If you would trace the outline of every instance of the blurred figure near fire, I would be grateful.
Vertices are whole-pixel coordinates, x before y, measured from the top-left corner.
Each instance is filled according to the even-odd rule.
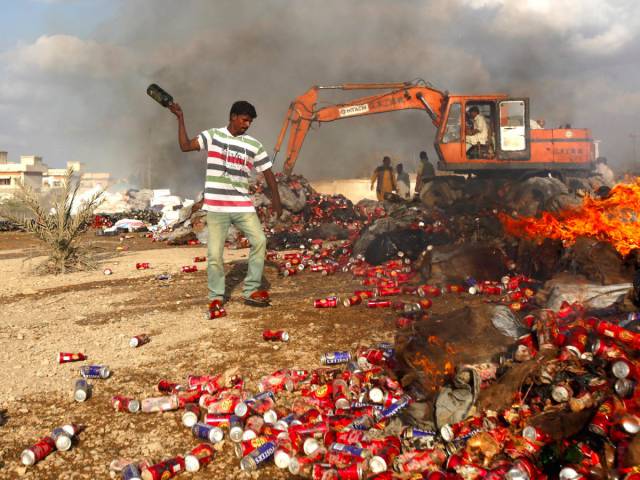
[[[418,167],[417,177],[416,181],[415,190],[415,196],[418,197],[424,184],[431,181],[435,178],[435,170],[432,164],[431,164],[425,151],[421,151],[419,155],[420,163]]]
[[[404,171],[402,162],[396,166],[397,178],[397,192],[399,196],[403,199],[408,200],[410,197],[410,179],[408,173]]]
[[[383,164],[377,167],[374,171],[371,177],[371,191],[376,184],[376,192],[378,201],[383,201],[385,193],[391,193],[397,190],[396,179],[391,165],[391,161],[390,157],[386,156],[383,159]]]

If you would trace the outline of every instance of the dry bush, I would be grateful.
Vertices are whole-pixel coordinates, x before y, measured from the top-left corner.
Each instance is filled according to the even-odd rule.
[[[17,213],[14,209],[1,213],[7,218],[43,242],[49,256],[37,269],[42,272],[51,273],[61,273],[95,267],[88,254],[88,249],[80,246],[78,241],[82,233],[88,229],[92,222],[95,210],[103,201],[103,191],[99,191],[87,200],[76,206],[76,212],[72,215],[72,210],[78,193],[79,183],[73,180],[73,169],[69,168],[66,172],[62,188],[54,194],[51,200],[51,209],[47,208],[41,195],[32,188],[26,185],[20,184],[13,203],[20,211],[28,213]]]

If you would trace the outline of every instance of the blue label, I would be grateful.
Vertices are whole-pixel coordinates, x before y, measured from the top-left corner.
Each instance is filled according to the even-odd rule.
[[[83,377],[88,378],[100,378],[101,375],[100,375],[102,367],[101,365],[87,365],[89,366],[84,366],[80,368],[80,372]]]
[[[209,434],[213,427],[209,425],[201,423],[197,423],[192,427],[192,431],[193,435],[201,439],[205,440],[209,440]]]
[[[412,428],[410,431],[410,436],[414,438],[433,437],[437,436],[437,432],[433,431],[425,430],[421,430],[416,428]]]
[[[409,397],[405,396],[389,407],[381,411],[379,417],[382,418],[387,418],[395,415],[401,410],[408,406],[409,402]]]
[[[249,454],[253,459],[256,465],[259,465],[270,459],[274,455],[276,448],[275,442],[267,442],[259,447],[259,448],[253,451]]]
[[[329,447],[331,451],[338,452],[343,452],[348,453],[354,456],[362,457],[365,449],[357,447],[356,446],[339,443],[335,442],[337,443],[332,443]]]
[[[325,354],[324,358],[327,365],[331,365],[345,363],[349,362],[351,358],[350,352],[346,351],[339,351],[337,352],[333,352]]]

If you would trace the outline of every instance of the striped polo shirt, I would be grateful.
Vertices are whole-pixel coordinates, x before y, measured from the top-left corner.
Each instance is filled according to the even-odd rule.
[[[232,136],[226,127],[203,131],[198,137],[200,150],[207,150],[207,168],[203,209],[212,212],[254,212],[255,208],[249,194],[249,179],[251,168],[261,172],[271,167],[272,163],[262,144],[251,136],[246,135]]]

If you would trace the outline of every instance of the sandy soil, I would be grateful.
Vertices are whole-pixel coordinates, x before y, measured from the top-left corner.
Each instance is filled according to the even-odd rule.
[[[0,308],[3,316],[0,326],[0,383],[0,430],[3,440],[0,446],[0,478],[63,479],[108,478],[108,465],[114,458],[149,456],[159,458],[185,453],[197,443],[181,424],[178,412],[155,415],[113,413],[109,402],[112,395],[121,394],[142,398],[157,395],[155,387],[160,379],[183,381],[188,374],[220,372],[237,367],[252,387],[261,376],[284,367],[316,368],[319,356],[326,351],[355,348],[358,344],[393,340],[393,312],[363,309],[318,310],[313,308],[312,299],[332,293],[351,293],[359,284],[346,273],[323,278],[313,272],[287,278],[278,277],[274,264],[264,269],[273,300],[271,309],[253,309],[240,303],[241,281],[246,270],[246,249],[226,252],[233,299],[228,305],[228,317],[213,321],[203,320],[206,303],[206,272],[180,274],[180,265],[192,264],[193,256],[206,254],[204,247],[168,247],[137,236],[120,242],[118,238],[99,239],[105,251],[112,251],[115,256],[103,262],[98,270],[57,276],[34,276],[30,269],[39,258],[25,259],[38,245],[24,234],[0,233]],[[87,425],[76,446],[68,452],[56,452],[32,468],[22,467],[18,460],[21,451],[55,427],[71,422]],[[113,373],[111,379],[95,382],[93,397],[85,403],[75,403],[71,396],[80,363],[57,365],[55,356],[62,351],[87,353],[90,362],[109,365]],[[205,471],[179,478],[243,478],[230,445],[224,445],[217,459]],[[274,344],[261,341],[263,328],[287,328],[292,338],[288,344]],[[142,333],[151,334],[152,342],[135,350],[128,346],[129,337]],[[254,478],[288,478],[272,466],[260,471]],[[136,271],[135,262],[150,262],[151,270]],[[159,273],[171,273],[171,281],[156,280]],[[101,272],[107,266],[115,272],[109,277]],[[129,250],[116,253],[117,245],[126,245]]]

